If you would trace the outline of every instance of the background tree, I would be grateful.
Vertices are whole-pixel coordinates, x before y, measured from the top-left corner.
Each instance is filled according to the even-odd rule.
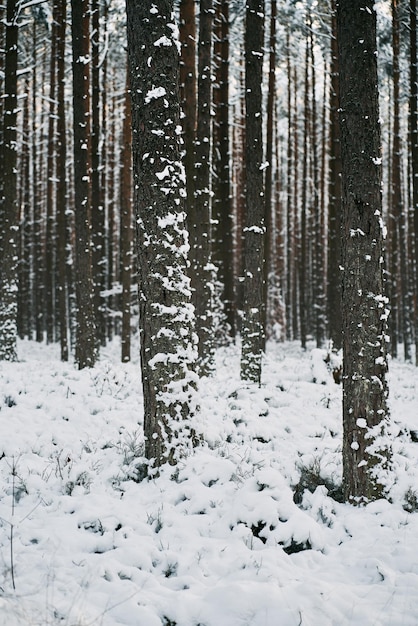
[[[17,193],[17,79],[18,57],[18,40],[20,4],[17,0],[8,0],[6,10],[4,79],[5,99],[3,110],[2,141],[0,152],[0,329],[0,360],[13,361],[17,359],[16,345],[17,333],[17,227],[18,220]]]
[[[342,219],[343,279],[342,286],[343,320],[343,421],[344,429],[343,452],[343,476],[345,499],[351,500],[380,498],[384,492],[384,480],[382,476],[389,452],[381,441],[388,418],[386,374],[387,366],[385,342],[386,338],[387,301],[384,296],[383,273],[383,239],[381,177],[381,145],[379,119],[376,49],[376,17],[373,0],[338,0],[337,11],[340,74],[340,117],[343,195],[342,200]]]
[[[91,231],[91,195],[90,130],[90,75],[89,71],[90,39],[89,17],[90,11],[88,0],[72,0],[71,6],[72,10],[73,99],[74,166],[75,235],[75,283],[77,314],[76,361],[79,368],[90,367],[94,365],[97,356],[93,302],[93,290],[90,235]]]
[[[190,414],[195,378],[192,370],[195,362],[195,350],[193,330],[194,319],[187,268],[188,236],[186,228],[184,205],[185,187],[184,170],[181,160],[179,77],[179,56],[174,31],[173,1],[168,0],[127,0],[128,49],[132,102],[134,201],[137,225],[137,248],[139,269],[141,352],[141,362],[144,399],[144,426],[146,441],[146,455],[156,467],[167,461],[173,463],[179,451],[179,438],[188,446],[191,433]]]
[[[262,109],[262,94],[261,90],[263,63],[264,33],[264,0],[247,0],[246,7],[245,47],[245,72],[246,142],[245,146],[246,178],[246,209],[244,235],[245,246],[244,261],[244,301],[242,333],[241,376],[244,380],[260,383],[261,377],[261,360],[264,342],[264,291],[263,287],[264,267],[264,248],[265,226],[263,166]]]

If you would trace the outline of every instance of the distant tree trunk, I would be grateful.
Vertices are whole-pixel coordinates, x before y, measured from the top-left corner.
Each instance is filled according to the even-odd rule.
[[[11,361],[17,360],[16,342],[17,338],[17,235],[18,225],[17,186],[17,132],[16,128],[17,116],[17,74],[18,52],[18,23],[20,4],[17,0],[7,0],[4,78],[5,98],[3,120],[3,143],[0,149],[0,187],[1,191],[0,204],[0,360]]]
[[[245,250],[244,257],[244,302],[242,334],[241,375],[243,380],[260,384],[261,378],[261,361],[264,342],[264,299],[263,276],[265,224],[263,165],[262,110],[262,93],[261,89],[262,79],[264,39],[264,0],[246,0],[245,52],[245,80],[246,132],[245,161],[247,186],[246,191],[246,215],[244,233]]]
[[[94,311],[96,326],[97,340],[104,346],[106,337],[104,306],[104,301],[101,293],[105,288],[105,238],[104,234],[105,228],[104,207],[102,201],[102,195],[100,191],[101,175],[101,155],[100,148],[101,130],[100,101],[101,97],[100,82],[100,5],[99,0],[92,0],[91,5],[91,93],[91,199],[92,249],[92,274],[94,289]]]
[[[290,50],[290,35],[289,28],[287,28],[286,35],[287,76],[287,103],[288,115],[287,138],[287,174],[286,191],[287,195],[286,210],[286,296],[286,338],[290,340],[294,339],[292,307],[293,260],[294,253],[293,242],[294,244],[292,219],[293,215],[293,190],[292,181],[293,173],[294,151],[293,139],[292,135],[293,125],[292,96],[292,78]]]
[[[303,153],[302,189],[301,208],[301,222],[299,275],[300,293],[300,324],[301,344],[304,350],[307,346],[308,324],[308,300],[307,293],[309,280],[307,262],[307,246],[308,248],[307,235],[308,179],[308,144],[310,121],[309,72],[309,41],[306,37],[305,60],[304,93],[304,104]]]
[[[416,0],[410,0],[410,75],[409,79],[410,85],[409,110],[410,126],[411,162],[413,220],[414,230],[415,266],[415,341],[416,363],[418,367],[418,84],[417,31]]]
[[[220,295],[228,331],[234,337],[236,333],[235,322],[235,307],[233,257],[233,228],[230,177],[230,150],[229,113],[229,13],[228,0],[217,0],[214,51],[216,77],[213,92],[213,98],[215,111],[213,135],[213,172],[212,186],[213,198],[212,202],[213,244],[213,261],[217,269],[217,279],[222,288]]]
[[[121,332],[122,362],[130,362],[131,354],[131,283],[133,264],[133,226],[132,203],[132,138],[131,127],[132,123],[129,81],[127,76],[123,126],[121,156],[121,188],[120,192],[121,202],[121,249],[120,253],[121,259],[122,307],[122,327]]]
[[[325,341],[325,290],[324,280],[325,264],[324,255],[325,251],[323,225],[323,216],[321,211],[320,196],[320,166],[318,154],[318,136],[317,127],[318,123],[317,116],[316,89],[316,73],[314,53],[314,42],[312,16],[309,16],[310,48],[310,52],[312,79],[312,127],[311,125],[312,139],[311,145],[312,153],[313,177],[313,203],[314,241],[313,262],[314,309],[315,335],[317,347],[322,348]]]
[[[378,101],[376,44],[376,17],[373,0],[338,0],[337,13],[340,71],[340,116],[343,194],[343,227],[342,231],[343,265],[342,299],[343,313],[343,478],[345,498],[350,501],[372,500],[384,496],[384,473],[390,452],[381,438],[385,433],[388,418],[386,377],[387,365],[385,342],[386,338],[387,300],[383,294],[383,236],[381,182],[381,149]]]
[[[391,182],[391,188],[392,196],[390,205],[392,210],[391,229],[393,236],[391,254],[392,261],[391,272],[391,288],[392,300],[397,303],[399,326],[393,321],[392,345],[395,345],[395,353],[396,355],[398,337],[402,337],[404,346],[404,357],[406,361],[412,361],[411,348],[411,330],[408,285],[407,245],[406,230],[406,214],[402,190],[402,154],[400,120],[400,40],[400,20],[398,4],[398,0],[392,0],[392,37],[393,59],[393,135]]]
[[[267,328],[271,327],[272,320],[269,317],[269,285],[276,275],[276,260],[273,253],[274,249],[274,234],[273,229],[274,201],[273,186],[274,182],[273,175],[273,153],[274,131],[275,91],[276,79],[275,81],[276,59],[276,27],[277,5],[276,0],[272,0],[271,5],[269,43],[269,72],[267,106],[266,147],[265,201],[265,225],[266,231],[265,242],[264,287],[264,305],[265,317],[264,324],[266,337],[267,332]]]
[[[55,274],[56,238],[55,228],[56,224],[55,205],[55,193],[56,177],[55,173],[56,155],[56,133],[57,83],[56,79],[57,65],[57,29],[58,25],[56,17],[57,6],[54,2],[51,31],[50,79],[48,122],[48,133],[46,173],[47,177],[46,186],[46,226],[45,283],[45,319],[46,339],[47,343],[53,343],[55,339]]]
[[[198,56],[198,90],[197,125],[195,143],[195,158],[194,205],[190,228],[192,249],[193,269],[192,274],[193,298],[196,314],[196,328],[199,339],[198,353],[199,357],[199,371],[201,375],[209,375],[213,368],[214,349],[213,326],[213,300],[212,296],[214,277],[211,255],[211,190],[210,161],[212,126],[211,117],[212,88],[211,84],[212,36],[212,0],[201,0],[200,7]]]
[[[19,208],[20,212],[19,221],[20,234],[19,239],[19,249],[18,253],[19,263],[19,272],[18,279],[19,283],[18,296],[18,307],[17,324],[18,334],[20,338],[31,337],[31,291],[30,287],[31,283],[31,260],[32,226],[30,186],[30,165],[29,94],[30,90],[29,83],[29,76],[26,75],[24,91],[26,95],[23,105],[22,136],[22,149],[20,161],[19,186]]]
[[[179,58],[176,39],[173,33],[173,1],[127,0],[128,52],[132,101],[134,200],[138,234],[137,243],[139,274],[139,296],[141,343],[141,359],[144,407],[145,455],[156,468],[166,461],[174,464],[183,447],[190,445],[193,436],[190,420],[195,376],[192,370],[196,359],[193,330],[194,318],[187,269],[188,239],[184,207],[185,181],[181,155],[179,79]]]
[[[330,73],[331,77],[330,86],[330,121],[329,154],[328,210],[328,248],[327,295],[328,319],[329,327],[328,334],[334,349],[339,350],[342,346],[341,313],[341,221],[341,158],[340,135],[338,116],[339,68],[335,0],[332,0],[331,58]]]
[[[65,52],[66,18],[67,5],[66,0],[55,0],[57,15],[57,145],[56,162],[57,184],[56,191],[57,231],[58,297],[61,361],[69,361],[68,312],[69,281],[67,280],[69,271],[68,254],[69,241],[66,211],[67,205],[67,168],[66,157],[67,153],[65,97]]]
[[[75,358],[79,368],[92,367],[97,357],[95,341],[95,324],[93,304],[93,290],[91,256],[90,225],[91,210],[90,181],[91,172],[90,161],[90,126],[89,65],[86,61],[89,57],[89,0],[72,0],[72,40],[73,64],[74,174],[75,222],[75,276],[77,319],[76,348]]]

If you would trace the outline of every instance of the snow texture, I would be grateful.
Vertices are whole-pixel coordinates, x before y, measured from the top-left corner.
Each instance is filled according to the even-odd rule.
[[[73,365],[59,362],[59,347],[18,342],[20,363],[0,362],[0,560],[0,623],[9,626],[32,625],[175,626],[337,626],[416,626],[418,622],[418,462],[418,369],[396,361],[390,363],[393,465],[390,497],[358,508],[334,500],[341,480],[341,387],[336,385],[318,350],[304,352],[294,343],[268,345],[261,388],[244,385],[239,379],[239,348],[224,348],[217,353],[215,376],[199,381],[197,431],[206,433],[206,442],[183,458],[177,468],[167,466],[155,480],[140,480],[144,464],[139,363],[118,363],[120,346],[115,343],[103,351],[100,362],[92,369],[76,370]]]

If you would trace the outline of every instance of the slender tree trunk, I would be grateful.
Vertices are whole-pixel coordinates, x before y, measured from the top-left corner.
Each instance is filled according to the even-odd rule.
[[[343,478],[345,499],[355,502],[383,497],[388,457],[387,440],[380,438],[385,434],[388,417],[386,373],[387,369],[386,346],[387,299],[383,294],[383,236],[381,182],[381,148],[379,116],[376,48],[376,15],[372,0],[339,0],[337,8],[340,73],[340,115],[343,197],[343,227],[342,231],[343,263],[342,301],[343,305],[343,422],[344,428],[343,451]]]
[[[412,194],[413,219],[414,231],[415,267],[415,352],[416,364],[418,367],[418,70],[417,47],[417,13],[416,0],[410,0],[410,88],[409,107],[410,129],[411,158]]]
[[[265,224],[263,165],[262,110],[262,94],[261,90],[264,40],[264,0],[246,0],[245,55],[246,150],[245,154],[247,183],[246,194],[246,216],[244,232],[245,249],[244,262],[244,305],[242,335],[241,378],[247,381],[261,384],[261,361],[264,342],[264,299],[263,276]]]
[[[211,136],[212,132],[211,115],[212,88],[211,83],[212,39],[212,0],[201,0],[200,8],[198,58],[198,87],[197,126],[195,144],[195,157],[194,206],[190,225],[193,263],[192,284],[194,292],[193,301],[196,313],[196,328],[199,339],[198,353],[199,357],[199,371],[201,375],[209,375],[213,368],[214,351],[213,328],[213,301],[212,296],[214,277],[211,255],[211,183],[210,168]]]
[[[17,335],[17,245],[18,223],[17,190],[17,152],[16,148],[17,136],[16,128],[17,118],[17,88],[19,3],[15,0],[7,0],[4,79],[5,95],[3,122],[3,144],[0,149],[0,175],[2,179],[0,186],[1,191],[0,204],[0,360],[11,361],[17,360],[17,351],[16,347]]]
[[[213,133],[213,168],[212,187],[213,261],[217,269],[217,279],[222,288],[220,296],[228,332],[234,337],[236,333],[235,322],[235,307],[233,257],[233,225],[230,180],[230,141],[229,118],[229,13],[228,0],[217,0],[214,51],[216,76],[213,94],[215,113]]]
[[[331,58],[330,75],[330,123],[329,154],[328,203],[328,245],[327,298],[329,329],[328,333],[334,349],[338,350],[342,347],[341,310],[341,234],[341,157],[340,134],[338,119],[339,68],[335,0],[332,0]]]
[[[92,241],[93,245],[92,252],[92,266],[94,289],[94,311],[96,326],[97,338],[101,345],[105,344],[106,335],[105,326],[104,301],[101,293],[105,288],[105,229],[104,208],[100,191],[101,177],[101,157],[100,146],[101,132],[100,113],[101,109],[100,70],[100,5],[99,0],[92,0],[91,7],[91,80],[92,84],[91,95],[91,205]]]
[[[308,193],[308,162],[309,158],[308,151],[309,125],[310,111],[309,84],[309,41],[306,37],[305,64],[304,91],[304,118],[303,141],[303,159],[301,213],[301,234],[299,274],[300,292],[300,315],[301,345],[304,350],[307,346],[308,322],[308,308],[307,287],[308,283],[307,260],[307,215]]]
[[[95,325],[93,303],[93,292],[90,233],[91,206],[90,183],[91,169],[89,156],[90,152],[90,109],[89,86],[89,64],[85,62],[89,55],[89,0],[72,0],[72,32],[73,68],[74,180],[76,241],[75,246],[75,278],[77,313],[76,362],[79,368],[92,367],[97,357],[95,341]]]
[[[121,156],[121,272],[122,294],[122,327],[121,332],[122,362],[126,362],[130,361],[131,355],[131,285],[133,258],[133,226],[132,203],[132,139],[131,128],[132,122],[129,86],[129,79],[127,76]]]
[[[48,122],[48,140],[46,172],[47,176],[46,201],[46,235],[45,240],[46,244],[45,267],[45,326],[47,343],[53,343],[55,339],[55,258],[56,252],[55,229],[56,220],[55,209],[55,190],[56,178],[55,174],[56,152],[56,124],[57,92],[56,72],[57,44],[56,38],[57,32],[57,23],[56,4],[54,4],[52,20],[51,37],[50,80]]]
[[[275,106],[275,88],[276,82],[275,78],[276,62],[276,30],[277,4],[276,0],[272,0],[271,5],[269,43],[269,72],[267,106],[266,151],[265,197],[265,223],[266,231],[265,242],[264,287],[264,304],[265,316],[264,325],[266,338],[268,329],[272,326],[272,321],[270,317],[269,294],[269,284],[274,281],[277,274],[273,243],[274,239],[273,225],[274,205],[273,184],[274,186],[273,169],[274,116]]]
[[[65,97],[65,49],[66,17],[67,5],[66,0],[55,0],[57,13],[57,141],[56,166],[57,178],[56,197],[57,217],[58,295],[60,339],[61,361],[69,361],[68,316],[68,274],[70,266],[68,256],[69,238],[66,212],[67,204],[67,165],[66,161],[67,149]]]

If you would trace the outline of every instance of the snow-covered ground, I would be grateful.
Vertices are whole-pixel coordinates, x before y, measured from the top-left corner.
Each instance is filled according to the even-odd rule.
[[[395,426],[392,501],[380,501],[358,508],[337,502],[341,477],[341,391],[315,351],[303,352],[296,343],[269,344],[261,388],[248,389],[239,381],[239,356],[235,347],[218,351],[216,377],[201,381],[199,427],[206,432],[206,442],[175,468],[165,468],[158,480],[137,482],[143,451],[140,371],[138,361],[121,365],[116,344],[106,349],[94,370],[76,371],[73,365],[59,362],[58,348],[23,341],[19,345],[19,364],[0,363],[0,625],[201,626],[416,626],[418,622],[418,512],[418,414],[418,368],[395,362],[390,363],[390,405]]]

